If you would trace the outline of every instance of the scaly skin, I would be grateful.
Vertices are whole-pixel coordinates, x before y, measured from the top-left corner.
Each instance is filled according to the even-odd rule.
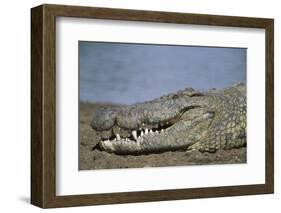
[[[212,90],[205,93],[202,93],[189,88],[176,93],[167,95],[151,101],[127,106],[120,107],[102,108],[95,111],[91,125],[96,131],[99,136],[100,141],[97,148],[109,152],[113,152],[117,154],[140,154],[179,150],[197,149],[201,151],[214,152],[219,149],[231,149],[246,146],[246,87],[243,83],[238,85],[220,90]]]

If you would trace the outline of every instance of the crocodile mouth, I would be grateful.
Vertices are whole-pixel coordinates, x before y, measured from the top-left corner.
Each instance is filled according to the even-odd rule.
[[[120,127],[118,125],[107,131],[101,131],[101,142],[106,143],[104,144],[109,143],[117,141],[126,143],[127,142],[141,142],[145,139],[158,136],[165,133],[167,131],[177,122],[180,117],[181,113],[176,116],[168,120],[159,122],[160,123],[142,123],[138,129],[133,129],[133,130]]]
[[[175,116],[168,119],[150,123],[148,122],[139,123],[137,128],[131,129],[126,128],[120,126],[116,124],[108,130],[96,130],[97,135],[100,136],[100,141],[103,145],[108,146],[112,143],[118,142],[119,143],[141,143],[145,140],[149,140],[153,138],[167,135],[170,131],[174,129],[174,125],[180,120],[183,114],[186,114],[187,111],[192,110],[196,108],[201,108],[198,106],[193,106],[191,107],[187,107],[180,111]]]

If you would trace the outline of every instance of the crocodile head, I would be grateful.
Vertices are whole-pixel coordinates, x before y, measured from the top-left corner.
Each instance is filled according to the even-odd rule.
[[[166,95],[148,102],[140,103],[127,106],[117,107],[99,108],[94,112],[91,126],[97,132],[99,142],[96,148],[109,152],[113,152],[119,154],[139,154],[155,152],[161,152],[171,150],[175,150],[192,147],[196,143],[204,140],[216,131],[212,125],[218,116],[221,117],[223,109],[227,109],[227,102],[218,98],[222,94],[216,94],[216,90],[206,95],[189,88],[173,94]],[[230,112],[226,112],[226,118],[218,121],[222,123],[216,124],[219,134],[226,134],[226,131],[221,131],[220,128],[226,130],[227,123],[223,121],[228,121],[230,117],[237,116]],[[242,121],[239,120],[235,125],[240,125]]]
[[[170,94],[148,102],[127,106],[117,107],[101,108],[95,111],[93,117],[91,124],[92,128],[95,129],[100,140],[98,144],[98,148],[109,152],[114,152],[120,154],[132,154],[152,152],[158,152],[179,149],[195,143],[203,137],[214,116],[214,112],[210,111],[202,106],[206,100],[202,99],[202,94],[190,89],[186,89],[175,94]]]

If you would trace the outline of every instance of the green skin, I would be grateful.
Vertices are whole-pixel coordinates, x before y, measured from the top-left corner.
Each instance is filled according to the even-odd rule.
[[[238,85],[220,90],[212,90],[205,93],[201,93],[192,89],[186,89],[173,94],[170,94],[151,101],[128,106],[109,108],[103,108],[98,110],[94,113],[91,125],[96,131],[100,141],[96,147],[101,150],[118,154],[136,154],[153,153],[178,150],[191,150],[195,149],[201,151],[214,152],[219,149],[231,149],[246,146],[246,87],[243,83]]]

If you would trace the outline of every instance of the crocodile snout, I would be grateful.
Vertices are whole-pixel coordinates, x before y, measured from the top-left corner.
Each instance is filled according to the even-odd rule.
[[[93,114],[93,118],[91,124],[92,128],[99,131],[107,130],[111,129],[114,125],[116,121],[116,118],[120,110],[121,109],[115,108],[101,108],[96,110],[95,110]]]

